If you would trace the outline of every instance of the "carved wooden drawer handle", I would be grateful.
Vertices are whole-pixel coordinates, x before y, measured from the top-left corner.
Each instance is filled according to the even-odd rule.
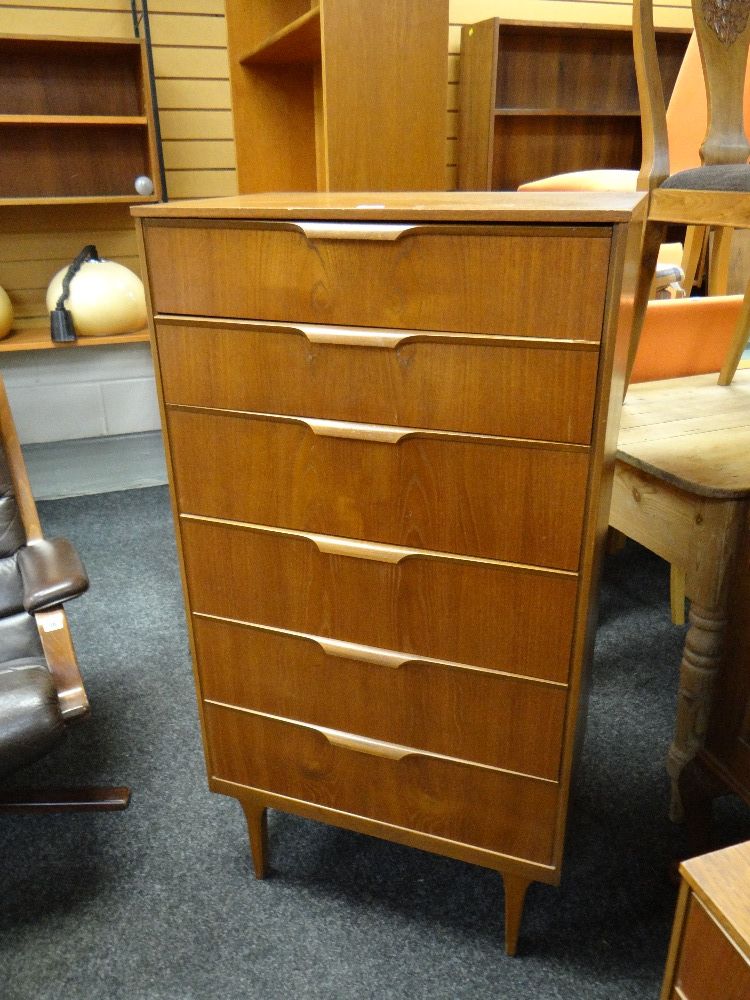
[[[319,552],[330,555],[345,556],[385,563],[396,564],[413,554],[411,550],[400,547],[336,537],[310,534],[306,535],[316,546]]]
[[[329,344],[334,345],[385,348],[395,348],[412,337],[415,333],[384,330],[356,330],[339,327],[297,325],[293,328],[302,333],[309,342],[315,344]]]
[[[401,760],[414,753],[410,748],[338,731],[325,729],[321,727],[315,727],[316,731],[320,732],[331,745],[378,757],[394,760]]]
[[[397,240],[405,234],[422,227],[410,224],[313,222],[302,221],[293,223],[309,240],[393,241]]]
[[[384,425],[361,424],[342,421],[308,418],[293,418],[306,425],[315,435],[389,444],[395,444],[414,432],[408,429]]]
[[[366,646],[360,646],[337,640],[333,640],[316,637],[314,641],[318,644],[327,655],[334,657],[365,662],[394,669],[414,661],[414,657],[392,651]]]

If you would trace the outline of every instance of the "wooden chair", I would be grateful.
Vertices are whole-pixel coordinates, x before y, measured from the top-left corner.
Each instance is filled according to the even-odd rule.
[[[693,32],[664,114],[664,126],[669,166],[673,174],[702,165],[699,150],[707,129],[707,102],[698,37]],[[560,191],[591,190],[634,191],[645,186],[639,183],[639,171],[624,169],[594,169],[561,174],[532,181],[520,186],[519,190]],[[715,231],[711,250],[708,277],[708,295],[723,295],[727,288],[732,228],[722,227]],[[707,259],[708,227],[692,226],[687,229],[680,263],[683,274],[681,283],[689,295],[703,260]],[[750,74],[747,74],[743,91],[743,119],[750,122]]]
[[[627,380],[631,374],[658,255],[669,225],[680,224],[709,228],[714,226],[725,232],[737,228],[750,228],[750,167],[747,163],[750,147],[744,129],[744,100],[746,71],[750,41],[750,20],[747,0],[726,0],[721,7],[715,0],[692,0],[695,33],[703,67],[707,109],[707,130],[700,148],[701,165],[670,173],[667,121],[653,22],[653,0],[633,0],[634,51],[643,133],[643,160],[637,183],[638,189],[649,191],[649,202],[642,244],[641,263],[634,303],[633,330],[627,368]],[[732,342],[719,374],[719,385],[728,385],[734,376],[750,329],[750,285]]]
[[[77,663],[63,603],[88,589],[88,578],[76,551],[67,539],[44,539],[2,379],[0,377],[0,780],[51,751],[64,736],[68,725],[89,715],[89,705]],[[127,806],[130,794],[127,788],[103,788],[27,790],[22,788],[0,789],[0,811],[120,810]]]

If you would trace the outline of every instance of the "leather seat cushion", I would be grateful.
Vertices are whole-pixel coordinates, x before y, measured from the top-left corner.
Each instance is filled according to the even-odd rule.
[[[65,729],[52,677],[46,665],[32,658],[23,658],[7,662],[0,667],[0,778],[43,756],[63,737]]]
[[[16,554],[0,558],[0,616],[8,616],[24,609],[24,596],[23,583],[17,561]]]
[[[723,164],[698,167],[678,172],[670,176],[660,187],[666,189],[741,192],[750,192],[750,165],[744,164]]]
[[[38,662],[45,663],[45,658],[36,622],[32,616],[23,610],[15,614],[0,618],[0,670],[10,662],[23,658],[32,659]]]

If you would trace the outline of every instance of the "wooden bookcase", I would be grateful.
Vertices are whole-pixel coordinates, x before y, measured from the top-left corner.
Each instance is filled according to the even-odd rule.
[[[0,35],[0,205],[113,202],[152,202],[162,198],[144,41],[136,39],[95,39]],[[133,184],[138,175],[148,175],[155,185],[153,195],[138,195]]]
[[[144,40],[50,36],[1,35],[0,40],[0,207],[23,206],[32,210],[52,205],[123,204],[154,202],[163,198]],[[81,338],[69,344],[53,344],[48,327],[19,328],[0,341],[0,353],[48,349],[62,349],[148,341],[148,330],[125,335]],[[155,186],[152,195],[140,195],[133,185],[139,175],[149,176]]]
[[[458,183],[460,190],[514,190],[522,183],[563,172],[601,168],[639,168],[641,156],[640,116],[630,26],[585,26],[578,24],[543,24],[494,18],[462,27],[459,111]],[[657,31],[665,97],[671,93],[690,35],[689,29],[676,28]]]
[[[226,10],[239,188],[242,193],[269,191],[404,190],[445,189],[445,143],[447,90],[448,0],[383,0],[376,4],[354,3],[349,0],[286,0],[226,0]]]

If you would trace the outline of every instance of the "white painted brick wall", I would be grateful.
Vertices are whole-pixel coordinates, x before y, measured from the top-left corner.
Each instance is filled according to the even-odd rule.
[[[4,353],[0,364],[22,444],[60,441],[154,431],[160,426],[150,351],[148,344],[115,345],[56,351]]]

